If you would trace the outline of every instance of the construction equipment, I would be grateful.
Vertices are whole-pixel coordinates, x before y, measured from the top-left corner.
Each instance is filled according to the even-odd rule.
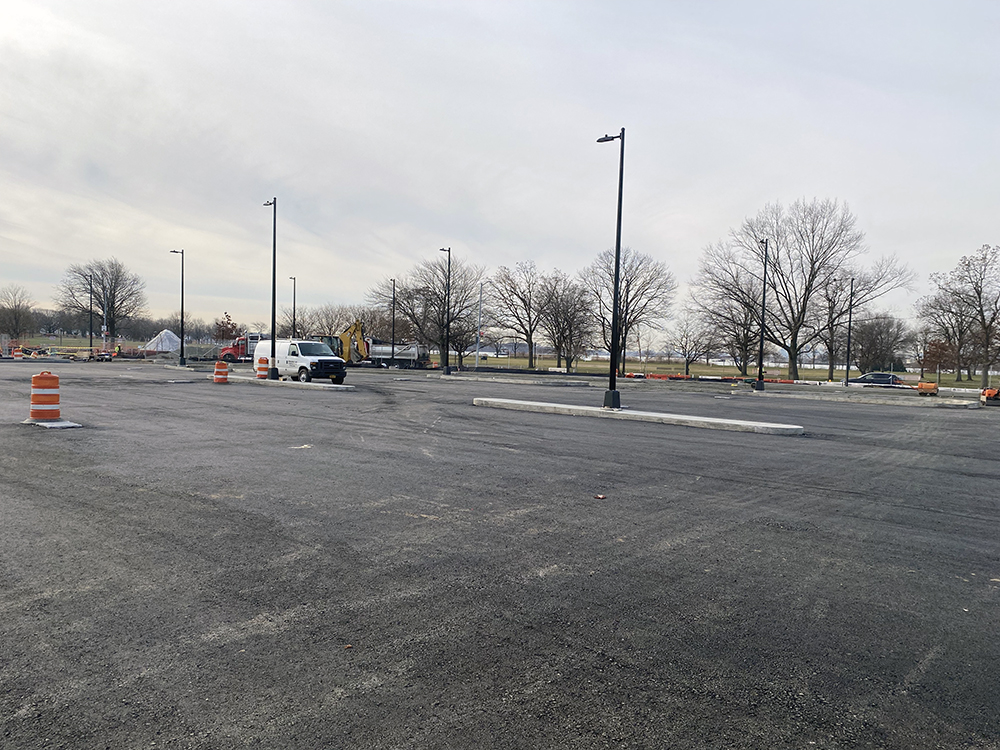
[[[326,343],[335,354],[344,360],[347,365],[356,366],[368,359],[368,349],[363,336],[362,324],[358,319],[343,332],[337,335],[323,334],[312,334],[306,337],[309,339]]]
[[[937,383],[920,381],[916,387],[919,396],[939,396],[939,387]]]
[[[359,364],[368,357],[367,346],[363,337],[362,325],[359,319],[357,320],[343,332],[339,336],[341,343],[341,350],[339,354],[347,364]]]
[[[1000,388],[994,388],[992,387],[981,390],[980,401],[981,405],[986,406],[1000,406]]]

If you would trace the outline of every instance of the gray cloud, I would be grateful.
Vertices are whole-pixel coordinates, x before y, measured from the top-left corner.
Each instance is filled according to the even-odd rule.
[[[400,273],[444,244],[489,267],[532,257],[540,266],[575,271],[613,242],[618,149],[594,143],[598,135],[628,127],[624,240],[666,261],[682,281],[695,271],[700,250],[768,201],[818,196],[846,199],[858,215],[874,254],[897,252],[922,272],[946,269],[983,242],[997,242],[992,218],[999,56],[988,33],[999,13],[991,3],[746,3],[436,2],[240,3],[8,2],[8,21],[1,33],[0,169],[9,194],[0,207],[0,233],[5,259],[0,283],[23,282],[43,305],[69,262],[116,255],[147,279],[154,313],[176,310],[176,246],[188,249],[190,312],[211,319],[227,309],[243,321],[269,316],[270,212],[260,204],[276,194],[279,200],[279,278],[299,276],[301,304],[359,301],[375,279]]]

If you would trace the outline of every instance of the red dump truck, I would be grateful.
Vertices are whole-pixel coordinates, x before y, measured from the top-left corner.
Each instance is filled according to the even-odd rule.
[[[256,345],[261,341],[270,339],[266,335],[258,333],[248,333],[235,339],[231,343],[220,350],[219,358],[226,362],[232,363],[239,362],[251,362]]]

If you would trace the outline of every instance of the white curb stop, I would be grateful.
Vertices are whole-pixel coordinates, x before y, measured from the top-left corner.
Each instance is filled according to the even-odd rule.
[[[803,426],[671,414],[628,410],[614,410],[601,407],[568,405],[551,403],[488,398],[475,398],[473,402],[474,406],[555,414],[641,421],[702,428],[787,436],[803,435],[804,430]]]

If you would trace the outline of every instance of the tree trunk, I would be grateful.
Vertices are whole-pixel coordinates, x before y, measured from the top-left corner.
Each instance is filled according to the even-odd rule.
[[[788,357],[788,379],[793,380],[799,380],[798,363],[799,350],[797,344],[789,345],[786,350]]]
[[[535,355],[533,341],[533,337],[530,333],[526,336],[526,340],[528,352],[528,369],[534,369],[535,365]]]

